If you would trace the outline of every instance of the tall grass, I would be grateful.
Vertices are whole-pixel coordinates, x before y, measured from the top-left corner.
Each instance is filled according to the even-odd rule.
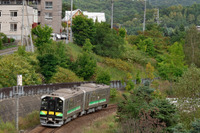
[[[102,118],[94,122],[89,126],[84,128],[83,131],[83,133],[114,133],[118,132],[118,125],[115,121],[115,114],[113,114],[105,118]]]
[[[26,117],[22,118],[20,116],[19,121],[19,130],[23,130],[21,129],[25,130],[32,127],[36,127],[35,126],[40,124],[39,117],[39,111],[33,111],[33,112],[27,115]],[[3,122],[0,118],[0,133],[17,133],[15,126],[15,122],[14,121],[12,122],[5,122],[7,123]]]

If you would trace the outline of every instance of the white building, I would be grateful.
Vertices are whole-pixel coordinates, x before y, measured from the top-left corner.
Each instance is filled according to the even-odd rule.
[[[83,11],[83,15],[87,16],[89,18],[93,19],[94,22],[97,22],[95,21],[100,22],[106,22],[105,13],[101,12],[91,12]]]
[[[91,19],[93,19],[94,22],[97,22],[95,21],[100,22],[104,22],[106,21],[105,14],[106,13],[100,12],[91,12],[83,11],[83,12],[79,9],[75,9],[77,10],[72,11],[72,15],[74,19],[77,15],[82,15],[86,16]],[[70,24],[71,18],[71,11],[65,11],[65,16],[62,20],[62,21],[67,22],[69,23],[67,24]]]
[[[21,39],[21,35],[22,19],[22,9],[23,7],[24,6],[15,4],[16,5],[8,4],[0,4],[0,32],[2,32],[8,36],[9,37],[11,37],[17,40],[19,40]],[[32,7],[28,6],[27,5],[28,19],[27,21],[27,18],[26,7],[24,7],[24,34],[25,36],[28,35],[28,21],[29,19],[29,28],[32,29],[32,24],[34,23],[38,23],[38,17],[37,13],[38,11]]]

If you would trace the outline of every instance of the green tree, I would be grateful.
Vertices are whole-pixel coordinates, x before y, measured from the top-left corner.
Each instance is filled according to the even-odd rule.
[[[96,82],[102,84],[110,85],[111,77],[109,73],[110,72],[104,71],[100,71],[97,75]]]
[[[187,64],[189,64],[189,65],[193,63],[199,67],[200,67],[200,63],[199,59],[200,55],[200,50],[199,46],[200,40],[200,35],[198,31],[197,30],[196,26],[193,26],[189,28],[186,33],[186,38],[185,42],[186,42],[184,46],[184,51],[186,59]]]
[[[90,39],[90,40],[93,44],[94,40],[95,30],[95,26],[93,20],[91,19],[86,18],[85,16],[79,15],[77,16],[73,19],[73,24],[72,29],[74,36],[74,40],[77,45],[82,46],[83,46],[84,43],[86,38]]]
[[[45,77],[46,82],[50,82],[49,81],[51,78],[56,72],[57,67],[58,63],[58,59],[57,56],[53,55],[55,54],[47,53],[49,54],[40,55],[36,58],[39,60],[39,67],[40,65],[42,75]]]
[[[63,31],[66,31],[67,23],[66,22],[62,22],[61,24],[64,29]]]
[[[169,54],[168,54],[164,57],[162,62],[158,63],[158,70],[161,77],[165,79],[171,80],[177,77],[183,76],[182,75],[184,71],[187,67],[185,65],[184,61],[184,57],[183,48],[181,43],[175,42],[177,43],[175,43],[171,46],[169,48]]]
[[[15,53],[15,54],[3,56],[0,60],[0,88],[7,87],[11,87],[16,85],[17,77],[18,74],[22,74],[23,78],[23,85],[28,85],[41,84],[42,82],[42,81],[41,77],[39,73],[37,73],[37,68],[33,67],[35,66],[31,64],[34,62],[36,65],[37,63],[37,59],[35,63],[35,60],[32,58],[36,58],[35,57],[31,55],[27,56],[22,56]]]
[[[125,38],[126,34],[126,29],[124,28],[120,28],[119,31],[119,36],[122,36],[120,37]]]
[[[84,78],[84,80],[88,80],[92,77],[95,72],[97,64],[96,65],[96,61],[92,55],[92,47],[90,42],[87,38],[86,40],[83,47],[84,49],[81,55],[78,56],[78,58],[74,64],[72,70],[80,77]]]
[[[52,43],[51,34],[53,30],[51,29],[53,28],[51,28],[46,25],[43,27],[40,26],[42,25],[39,25],[33,29],[32,30],[33,35],[37,38],[34,38],[34,42],[36,43],[34,43],[40,53],[42,52],[42,49],[40,49],[45,47],[43,47],[46,43],[50,44]]]

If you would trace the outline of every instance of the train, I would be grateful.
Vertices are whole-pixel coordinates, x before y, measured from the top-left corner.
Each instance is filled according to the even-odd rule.
[[[77,87],[71,88],[64,88],[57,90],[51,94],[47,95],[43,95],[41,98],[40,117],[40,122],[42,126],[59,127],[78,117],[79,116],[80,116],[94,112],[103,108],[106,108],[109,102],[110,92],[110,88],[108,85],[89,83],[85,84],[83,84]]]

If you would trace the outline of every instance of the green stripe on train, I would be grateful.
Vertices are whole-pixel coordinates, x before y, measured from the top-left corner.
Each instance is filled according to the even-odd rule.
[[[82,107],[79,106],[77,107],[76,107],[72,109],[67,111],[67,114],[69,114],[75,111],[80,109]]]
[[[93,101],[88,104],[91,105],[92,105],[104,102],[107,100],[105,99],[100,99],[102,100]]]

